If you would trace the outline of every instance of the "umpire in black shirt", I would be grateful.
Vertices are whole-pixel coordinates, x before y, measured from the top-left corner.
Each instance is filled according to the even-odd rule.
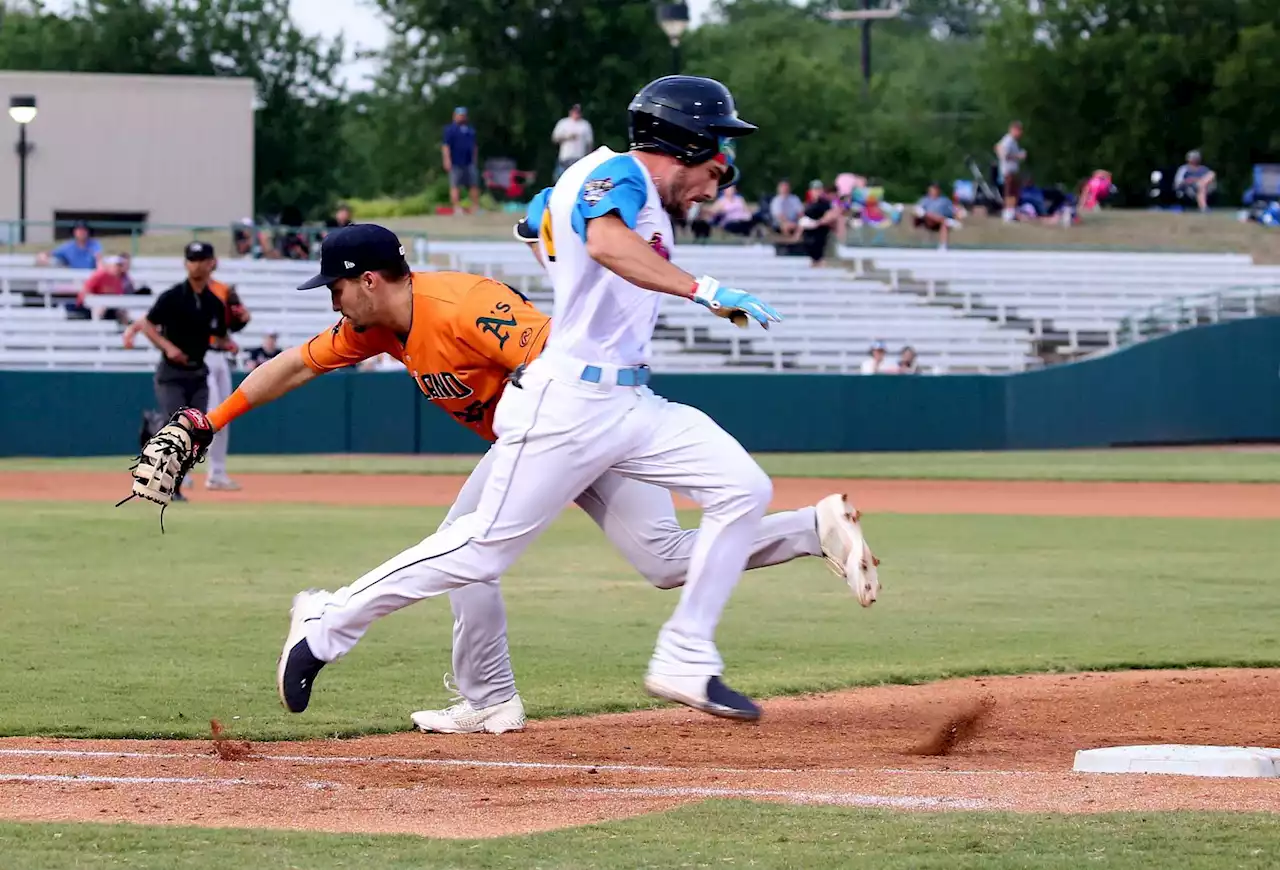
[[[125,347],[132,347],[133,337],[139,330],[164,354],[157,367],[154,380],[156,400],[161,419],[166,420],[181,407],[193,407],[207,412],[208,393],[205,355],[211,346],[230,349],[234,347],[227,338],[226,306],[209,288],[209,280],[216,264],[213,246],[205,242],[193,241],[185,249],[186,280],[161,293],[147,314],[130,325],[124,337]]]

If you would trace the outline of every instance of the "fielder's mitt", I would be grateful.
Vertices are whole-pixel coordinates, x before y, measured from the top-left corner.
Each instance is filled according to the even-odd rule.
[[[143,447],[132,468],[133,483],[131,494],[117,503],[117,507],[137,496],[161,505],[161,528],[163,534],[163,509],[167,507],[186,475],[195,464],[203,460],[214,435],[213,429],[203,413],[195,408],[183,408],[173,414],[168,423],[152,436]]]

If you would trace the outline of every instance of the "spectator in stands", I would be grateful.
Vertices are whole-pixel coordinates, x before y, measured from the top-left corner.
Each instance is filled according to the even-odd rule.
[[[281,353],[278,343],[279,336],[277,332],[270,332],[264,338],[261,346],[248,351],[244,364],[244,369],[248,371],[277,356]]]
[[[273,244],[274,254],[267,254],[272,258],[282,258],[298,260],[307,260],[311,258],[311,247],[307,232],[302,228],[305,222],[302,212],[297,206],[290,205],[285,207],[280,214]]]
[[[861,363],[860,371],[863,375],[886,374],[897,374],[897,368],[895,364],[886,360],[887,349],[885,343],[881,341],[875,341],[871,347],[868,358]]]
[[[326,228],[331,230],[345,227],[353,224],[353,213],[350,207],[345,204],[339,204],[332,218],[325,219]]]
[[[1197,150],[1192,150],[1186,154],[1186,163],[1177,170],[1174,180],[1175,195],[1180,199],[1194,200],[1201,212],[1208,211],[1208,199],[1216,187],[1216,173],[1202,163],[1202,154]]]
[[[724,189],[716,204],[715,223],[727,233],[742,236],[751,236],[757,224],[757,216],[735,185]]]
[[[570,108],[568,115],[557,122],[552,132],[552,140],[559,148],[557,164],[554,176],[555,181],[570,166],[582,158],[593,149],[593,131],[591,125],[583,118],[580,105],[576,104]]]
[[[100,307],[90,310],[86,305],[86,296],[119,295],[125,293],[122,278],[122,262],[119,256],[112,255],[103,258],[101,267],[94,271],[84,283],[75,302],[67,305],[68,315],[73,319],[120,319],[125,316],[123,310]]]
[[[101,243],[91,237],[91,231],[86,221],[77,221],[74,225],[71,238],[48,253],[38,258],[40,264],[47,264],[50,258],[59,265],[70,268],[83,269],[95,269],[101,266],[103,253]]]
[[[778,183],[775,196],[771,200],[769,206],[770,222],[773,229],[791,241],[796,241],[800,232],[798,224],[804,212],[804,203],[792,192],[790,182],[784,179]]]
[[[805,254],[811,258],[811,266],[818,267],[823,265],[826,251],[832,231],[842,222],[844,214],[835,197],[827,192],[821,180],[815,179],[810,183],[802,215],[797,222]]]
[[[478,148],[475,129],[468,124],[468,110],[460,105],[454,109],[452,122],[445,127],[442,142],[442,155],[443,167],[450,180],[450,196],[455,215],[459,213],[460,188],[467,187],[470,193],[470,203],[467,209],[469,213],[478,209],[480,200],[478,158]]]
[[[1026,152],[1019,143],[1023,130],[1021,121],[1012,121],[1005,136],[1001,138],[994,148],[998,163],[998,181],[1003,189],[1004,201],[1004,209],[1002,215],[1003,222],[1014,222],[1017,218],[1017,211],[1020,188],[1020,172],[1021,164],[1026,158]]]
[[[896,368],[898,374],[910,375],[919,373],[918,362],[916,353],[913,347],[906,345],[901,349]]]
[[[130,273],[131,265],[131,255],[127,252],[121,252],[117,255],[120,261],[120,274],[121,282],[124,294],[145,295],[151,295],[151,289],[148,285],[140,287],[136,286]]]
[[[940,241],[939,250],[947,251],[950,229],[959,226],[954,206],[951,199],[942,195],[940,185],[936,182],[929,185],[926,195],[919,200],[915,208],[914,226],[918,228],[923,227],[931,232],[938,233]]]

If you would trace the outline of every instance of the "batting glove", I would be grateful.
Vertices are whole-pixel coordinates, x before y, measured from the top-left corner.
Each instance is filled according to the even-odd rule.
[[[727,318],[735,325],[744,329],[748,328],[749,318],[753,319],[767,330],[771,322],[782,322],[782,317],[773,308],[745,291],[721,287],[717,280],[708,276],[703,276],[696,284],[692,298],[719,316]]]

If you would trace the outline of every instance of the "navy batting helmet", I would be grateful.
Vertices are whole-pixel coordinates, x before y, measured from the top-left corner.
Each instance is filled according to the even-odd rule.
[[[629,135],[631,149],[656,151],[672,155],[689,166],[715,159],[729,167],[721,182],[722,187],[735,184],[740,176],[734,160],[733,139],[755,132],[758,127],[739,119],[731,93],[723,84],[710,78],[674,75],[657,79],[644,87],[633,99],[629,107]]]

